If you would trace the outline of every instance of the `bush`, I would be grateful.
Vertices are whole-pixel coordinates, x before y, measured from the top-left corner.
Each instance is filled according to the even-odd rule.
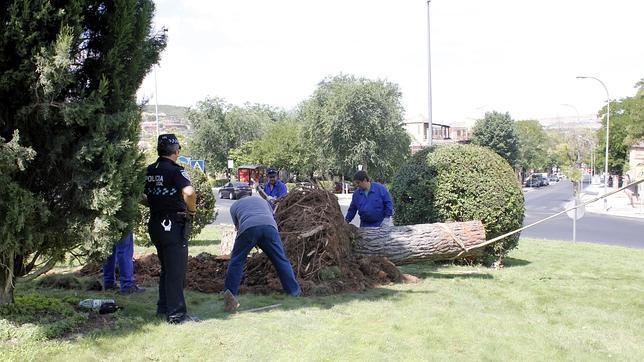
[[[455,221],[481,220],[484,224],[487,240],[522,227],[524,213],[524,200],[521,187],[515,178],[513,169],[505,160],[491,150],[479,146],[454,144],[424,150],[414,155],[407,164],[403,165],[395,178],[392,192],[395,208],[394,220],[398,225]],[[484,253],[499,260],[518,245],[519,234],[515,234],[487,247]]]
[[[295,183],[285,183],[285,184],[287,188],[287,190],[289,193],[293,191],[297,186]]]
[[[228,184],[229,180],[228,178],[224,178],[222,179],[212,179],[211,182],[212,187],[223,187],[227,182]]]
[[[328,191],[333,192],[335,191],[335,182],[333,181],[318,181],[318,183],[320,187],[321,188]]]
[[[204,227],[214,221],[216,217],[215,210],[215,198],[209,181],[206,175],[200,171],[191,167],[186,167],[185,169],[190,177],[192,185],[197,195],[197,213],[193,221],[193,228],[190,237],[191,238],[199,234]],[[141,205],[139,208],[140,214],[140,218],[135,231],[136,237],[136,244],[143,245],[150,242],[147,226],[150,213],[148,207]]]

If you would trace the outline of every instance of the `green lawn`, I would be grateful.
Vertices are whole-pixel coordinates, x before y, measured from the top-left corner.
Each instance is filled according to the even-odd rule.
[[[189,292],[187,296],[190,311],[203,319],[202,323],[171,326],[154,318],[156,292],[153,287],[142,295],[116,298],[126,309],[115,314],[112,329],[48,339],[57,332],[46,321],[26,323],[14,314],[0,320],[0,359],[17,360],[285,360],[453,360],[621,360],[644,361],[644,250],[579,243],[522,239],[518,250],[512,252],[503,269],[426,264],[408,265],[404,270],[423,278],[418,284],[384,286],[367,292],[327,297],[241,296],[242,310],[281,302],[280,308],[254,313],[244,312],[231,316],[223,313],[221,296]],[[106,296],[102,293],[59,291],[27,285],[19,287],[18,295],[43,295],[78,299],[87,295]]]

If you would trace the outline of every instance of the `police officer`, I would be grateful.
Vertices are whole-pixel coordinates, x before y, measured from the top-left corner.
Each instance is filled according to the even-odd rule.
[[[155,163],[148,166],[145,189],[144,193],[150,208],[150,216],[148,227],[150,237],[156,248],[161,266],[159,285],[159,298],[157,304],[157,316],[164,316],[169,323],[181,323],[194,320],[187,312],[183,291],[188,254],[187,233],[190,226],[191,218],[196,212],[196,195],[189,178],[184,168],[176,163],[181,147],[178,140],[174,134],[163,134],[158,137],[157,152],[159,156]]]

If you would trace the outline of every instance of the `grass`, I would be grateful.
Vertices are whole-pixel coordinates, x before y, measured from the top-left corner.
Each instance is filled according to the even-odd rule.
[[[240,299],[242,310],[281,302],[281,307],[263,312],[228,315],[223,312],[221,295],[187,292],[189,310],[204,319],[202,323],[172,326],[154,319],[155,290],[149,290],[141,295],[116,298],[126,308],[113,315],[115,327],[64,338],[52,338],[25,332],[39,323],[25,323],[16,318],[0,320],[0,359],[15,360],[220,360],[515,360],[644,360],[644,250],[590,244],[522,239],[518,250],[512,252],[503,269],[427,264],[407,265],[404,270],[423,278],[419,284],[389,285],[366,292],[325,297],[292,298],[279,295],[265,296],[242,295]],[[69,298],[74,292],[38,288],[33,284],[19,286],[18,295],[40,294],[56,298]],[[16,324],[13,330],[22,332],[7,333],[7,326]]]
[[[194,256],[204,252],[211,254],[219,254],[219,247],[221,240],[220,231],[218,227],[214,225],[206,225],[199,235],[189,242],[189,254]],[[142,246],[136,245],[134,252],[136,254],[145,254],[156,253],[155,245],[151,245]]]

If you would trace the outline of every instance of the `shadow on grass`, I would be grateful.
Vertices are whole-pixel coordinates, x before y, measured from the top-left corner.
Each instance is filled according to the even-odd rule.
[[[531,264],[531,262],[526,260],[508,257],[506,257],[503,263],[504,267],[518,267],[525,266]]]
[[[158,293],[158,285],[147,285],[144,293],[124,296],[116,292],[94,291],[84,291],[76,289],[62,289],[41,287],[37,282],[29,282],[21,285],[15,292],[22,296],[8,313],[1,313],[0,317],[11,323],[19,335],[20,329],[37,328],[46,332],[38,337],[53,340],[74,340],[87,337],[92,338],[103,336],[125,336],[145,330],[154,325],[165,325],[165,321],[156,317],[156,304]],[[389,288],[383,286],[363,291],[321,296],[293,297],[278,293],[266,295],[243,294],[238,297],[241,307],[235,315],[223,311],[223,296],[218,293],[185,292],[189,314],[198,317],[203,323],[212,320],[226,320],[235,316],[250,313],[264,313],[277,310],[284,311],[293,311],[303,309],[318,309],[325,310],[356,301],[377,302],[384,300],[400,300],[411,294],[429,294],[435,292],[408,288]],[[122,309],[112,314],[100,315],[96,312],[83,310],[77,307],[78,302],[84,299],[113,299]],[[13,338],[8,335],[0,337],[0,343]]]
[[[48,320],[29,318],[18,307],[14,314],[1,316],[20,328],[27,323],[35,324],[52,331],[48,335],[48,339],[64,339],[90,337],[104,335],[124,336],[142,331],[150,326],[166,324],[165,321],[156,317],[156,304],[158,293],[158,285],[151,283],[145,285],[147,289],[144,293],[127,296],[122,296],[117,293],[86,291],[75,289],[64,290],[44,287],[37,282],[31,282],[21,286],[17,293],[52,296],[72,305],[85,298],[115,299],[116,303],[124,308],[116,313],[100,317],[94,312],[87,312],[72,308],[72,315],[65,318],[75,318],[85,320],[72,327],[61,329],[61,333],[55,333],[59,325],[50,326],[52,318]],[[306,309],[331,309],[339,305],[360,301],[400,300],[411,294],[429,294],[434,292],[410,285],[398,285],[392,288],[382,286],[360,292],[350,292],[334,295],[301,297],[295,298],[280,294],[261,295],[243,294],[238,297],[241,306],[237,315],[247,313],[264,313],[278,310],[287,311]],[[429,262],[422,262],[400,266],[402,272],[414,275],[422,279],[479,279],[490,280],[494,278],[487,267],[470,268],[449,264]],[[216,293],[205,293],[185,291],[189,313],[206,322],[210,320],[223,320],[236,317],[223,311],[223,295]],[[509,267],[518,267],[528,265],[529,261],[513,258],[505,258],[505,264]],[[193,241],[192,245],[217,245],[219,240],[202,239]]]

